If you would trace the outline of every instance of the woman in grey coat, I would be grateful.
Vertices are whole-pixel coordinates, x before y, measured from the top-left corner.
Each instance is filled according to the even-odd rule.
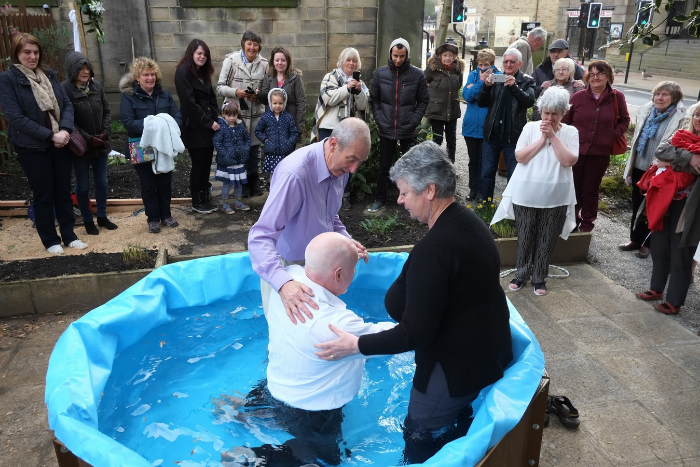
[[[111,122],[110,109],[102,85],[94,79],[93,66],[81,52],[72,51],[67,54],[65,60],[65,67],[68,77],[62,84],[66,94],[73,104],[74,112],[74,131],[78,131],[87,143],[87,152],[82,156],[72,155],[72,162],[76,177],[76,196],[84,222],[85,231],[91,235],[99,235],[99,230],[95,225],[89,204],[90,180],[90,168],[92,168],[94,182],[97,213],[97,225],[110,230],[118,229],[116,225],[107,218],[106,207],[108,188],[108,154],[110,150],[109,135],[111,131]]]

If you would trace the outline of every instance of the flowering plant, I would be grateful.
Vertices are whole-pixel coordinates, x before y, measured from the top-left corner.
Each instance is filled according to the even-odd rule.
[[[105,10],[102,1],[96,0],[78,0],[77,2],[80,7],[80,10],[83,16],[84,22],[90,28],[85,32],[90,33],[95,33],[98,41],[104,43],[105,41],[105,36],[100,24],[104,21],[102,16]],[[86,17],[88,21],[84,21]]]
[[[473,210],[477,216],[481,218],[499,238],[515,237],[515,225],[513,220],[509,219],[504,219],[493,225],[490,225],[492,219],[496,212],[497,208],[495,201],[500,201],[500,197],[493,201],[490,197],[485,200],[478,201],[475,205],[467,204],[466,207]]]

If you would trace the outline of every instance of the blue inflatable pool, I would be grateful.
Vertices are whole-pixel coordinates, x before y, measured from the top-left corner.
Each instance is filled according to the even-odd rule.
[[[202,306],[233,299],[239,294],[259,290],[259,279],[252,270],[248,253],[240,253],[172,264],[157,269],[114,299],[71,324],[58,341],[50,359],[47,375],[45,399],[48,409],[50,427],[61,442],[78,457],[95,466],[122,466],[145,467],[155,465],[135,452],[99,431],[98,406],[112,371],[115,356],[136,343],[151,330],[171,321],[179,309]],[[536,339],[513,306],[509,302],[514,359],[501,380],[483,390],[473,405],[475,418],[467,436],[450,443],[424,465],[439,466],[473,466],[510,430],[519,422],[537,389],[544,370],[544,357]],[[372,253],[369,264],[359,263],[353,288],[385,291],[398,275],[407,255],[390,253]]]

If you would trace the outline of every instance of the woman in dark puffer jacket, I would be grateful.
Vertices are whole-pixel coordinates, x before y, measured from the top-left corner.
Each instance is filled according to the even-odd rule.
[[[89,203],[90,179],[90,167],[92,167],[97,211],[97,225],[110,230],[118,229],[116,225],[107,218],[106,207],[108,188],[108,155],[110,151],[109,136],[111,132],[111,118],[109,105],[101,83],[95,80],[92,64],[81,52],[72,51],[67,54],[65,60],[65,68],[69,78],[61,83],[74,108],[74,131],[78,131],[87,143],[86,153],[81,157],[73,155],[72,162],[76,177],[76,196],[84,222],[85,231],[91,235],[98,235],[99,231],[94,222]]]
[[[446,42],[436,50],[435,54],[430,58],[425,74],[430,96],[430,102],[427,109],[426,116],[430,120],[433,133],[433,140],[437,145],[442,145],[444,131],[449,158],[454,164],[456,149],[456,131],[457,121],[461,114],[459,91],[463,83],[463,73],[465,69],[465,62],[458,55],[458,48],[452,43]]]

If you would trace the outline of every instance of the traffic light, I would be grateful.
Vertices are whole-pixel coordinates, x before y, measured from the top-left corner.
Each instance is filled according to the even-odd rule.
[[[638,4],[638,9],[636,21],[636,25],[640,27],[644,27],[651,22],[653,10],[651,6],[652,2],[651,0],[643,0]]]
[[[451,23],[463,23],[465,20],[465,0],[453,0],[452,4],[452,8]]]
[[[588,23],[588,20],[590,8],[590,3],[582,3],[580,7],[579,22],[579,27],[586,27]]]
[[[587,28],[599,28],[600,24],[600,19],[602,8],[602,3],[595,2],[590,4],[590,9],[587,24]]]

